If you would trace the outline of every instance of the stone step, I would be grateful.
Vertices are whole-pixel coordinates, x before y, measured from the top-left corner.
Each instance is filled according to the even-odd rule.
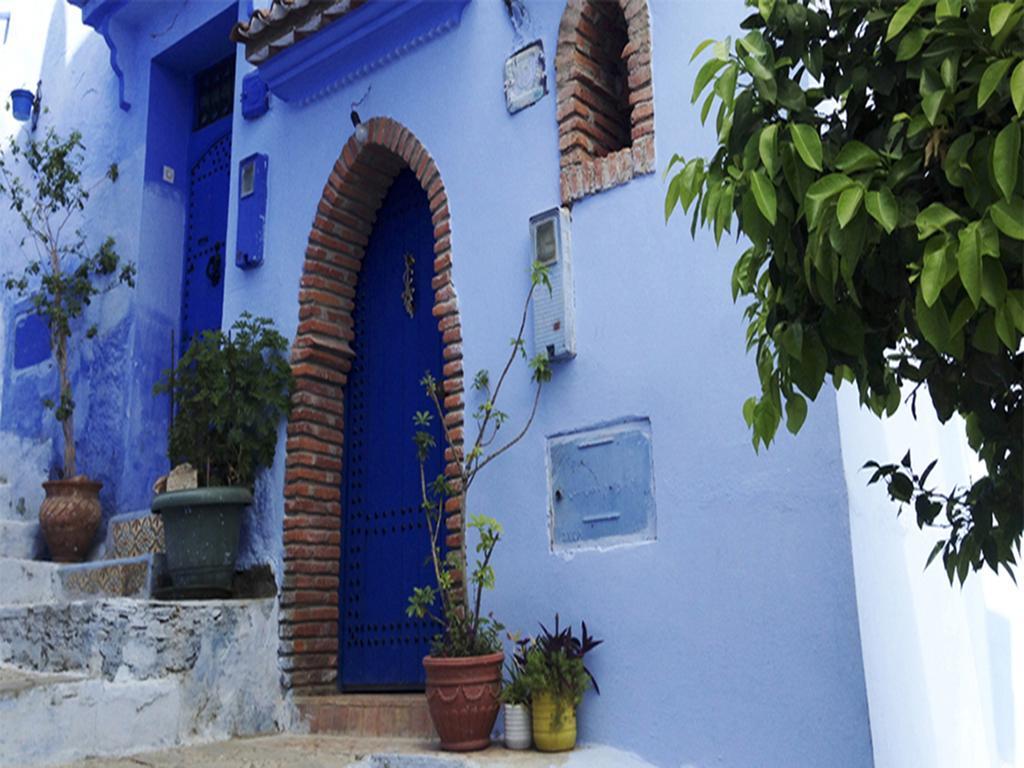
[[[0,668],[0,737],[0,768],[11,766],[43,766],[64,763],[85,755],[118,755],[170,747],[178,742],[181,689],[174,679],[115,682],[69,674],[52,675]]]
[[[424,694],[375,693],[371,694],[347,694],[295,697],[295,704],[301,717],[307,724],[311,733],[332,734],[363,737],[382,737],[412,739],[431,739],[435,736]]]
[[[118,756],[182,744],[201,743],[282,730],[290,724],[289,711],[281,696],[277,628],[278,615],[276,599],[175,603],[120,599],[0,608],[0,767],[64,763],[89,757]]]
[[[153,554],[147,554],[134,557],[92,561],[78,564],[60,566],[58,574],[61,595],[64,599],[75,600],[115,597],[124,597],[147,598],[151,595],[154,584]]]
[[[0,558],[13,558],[31,560],[39,555],[42,549],[41,533],[37,522],[9,520],[0,520]]]
[[[58,575],[59,566],[53,563],[0,557],[0,605],[9,606],[42,603],[51,603],[61,599],[61,594]]]

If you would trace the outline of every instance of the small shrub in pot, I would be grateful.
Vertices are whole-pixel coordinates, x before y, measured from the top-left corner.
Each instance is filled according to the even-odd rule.
[[[229,591],[234,571],[242,511],[252,502],[252,488],[259,471],[274,462],[279,425],[290,409],[293,378],[286,356],[289,344],[268,319],[243,313],[228,332],[209,330],[193,340],[174,368],[165,372],[153,391],[170,394],[175,412],[168,436],[168,455],[172,464],[188,463],[197,469],[200,488],[160,494],[153,501],[153,511],[163,513],[169,571],[174,588],[183,596]]]

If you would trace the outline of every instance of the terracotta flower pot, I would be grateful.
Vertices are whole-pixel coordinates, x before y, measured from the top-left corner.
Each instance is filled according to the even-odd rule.
[[[498,697],[501,689],[501,675],[504,658],[503,651],[491,655],[463,658],[445,658],[425,657],[423,663],[426,673],[426,693],[430,715],[441,742],[441,748],[450,751],[469,751],[486,749],[490,744],[490,737],[500,706]]]
[[[40,525],[52,558],[56,562],[81,562],[87,556],[101,520],[101,507],[98,495],[103,483],[80,476],[72,479],[43,482],[46,496],[40,507],[39,515]]]

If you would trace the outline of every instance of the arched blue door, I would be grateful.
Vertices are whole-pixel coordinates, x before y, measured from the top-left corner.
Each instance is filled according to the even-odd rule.
[[[433,228],[427,196],[412,172],[406,169],[396,177],[382,204],[363,259],[354,310],[355,358],[347,381],[342,509],[343,524],[339,622],[339,685],[346,690],[388,689],[401,690],[423,688],[422,662],[434,630],[429,621],[408,618],[404,611],[413,587],[433,584],[428,535],[421,506],[418,468],[413,440],[413,413],[431,408],[418,381],[428,369],[440,381],[442,362],[442,342],[433,313]],[[443,442],[438,418],[434,419],[438,449],[427,471],[428,483],[441,471]]]

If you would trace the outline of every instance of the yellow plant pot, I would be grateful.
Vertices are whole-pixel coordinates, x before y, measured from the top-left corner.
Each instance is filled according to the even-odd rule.
[[[576,713],[571,703],[564,704],[560,722],[555,723],[556,709],[556,700],[549,694],[537,694],[533,698],[531,707],[534,745],[538,750],[546,752],[555,752],[571,750],[575,747],[577,736]]]

